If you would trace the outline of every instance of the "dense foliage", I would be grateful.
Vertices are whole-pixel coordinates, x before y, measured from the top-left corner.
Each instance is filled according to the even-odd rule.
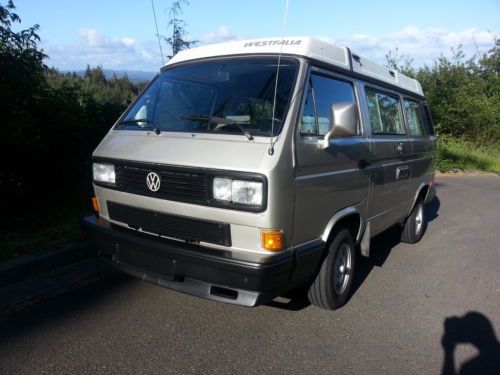
[[[452,138],[494,147],[498,147],[500,143],[500,39],[492,36],[493,48],[487,53],[479,57],[466,59],[460,47],[454,51],[453,58],[439,57],[432,66],[426,66],[416,69],[412,67],[412,59],[407,56],[399,56],[394,52],[387,55],[388,65],[405,73],[415,78],[421,82],[429,104],[436,127],[439,136]]]
[[[139,92],[142,86],[131,83],[127,77],[106,79],[101,67],[89,68],[82,77],[47,68],[44,64],[45,55],[37,46],[38,38],[36,26],[17,32],[12,31],[12,24],[21,20],[14,12],[14,6],[10,0],[5,7],[0,7],[0,103],[2,134],[0,138],[0,193],[7,198],[6,206],[19,212],[41,201],[54,202],[69,195],[77,195],[90,186],[89,182],[81,183],[88,174],[91,152],[119,115]]]

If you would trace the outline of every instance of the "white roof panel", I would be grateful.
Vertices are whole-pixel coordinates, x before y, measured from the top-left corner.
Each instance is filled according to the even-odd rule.
[[[283,53],[311,58],[361,74],[402,88],[420,95],[424,95],[419,82],[400,73],[392,71],[383,65],[373,62],[356,54],[352,54],[354,57],[350,66],[349,49],[331,44],[315,38],[305,37],[287,37],[285,38],[268,38],[236,41],[202,46],[181,51],[168,62],[165,66],[181,62],[205,58],[232,55],[255,54],[276,54]]]

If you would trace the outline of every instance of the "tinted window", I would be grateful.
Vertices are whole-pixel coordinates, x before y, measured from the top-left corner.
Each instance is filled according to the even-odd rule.
[[[367,95],[369,114],[372,130],[372,134],[378,134],[401,135],[406,134],[399,99],[385,94],[372,91],[367,91]]]
[[[300,126],[300,134],[306,136],[323,136],[332,128],[331,108],[334,103],[355,103],[355,96],[352,84],[347,82],[321,76],[316,74],[312,74],[309,81],[308,90],[303,115]],[[359,132],[359,124],[358,126],[358,134]]]
[[[421,136],[425,135],[425,128],[423,116],[419,103],[412,100],[404,99],[404,105],[409,128],[409,132],[411,136]]]
[[[316,123],[315,108],[314,102],[313,91],[312,79],[310,79],[309,82],[306,98],[304,106],[303,114],[300,126],[300,135],[317,135],[318,131]]]

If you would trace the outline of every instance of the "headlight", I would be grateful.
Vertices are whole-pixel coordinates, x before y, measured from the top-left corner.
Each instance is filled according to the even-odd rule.
[[[213,195],[216,200],[226,201],[240,204],[251,205],[261,205],[263,198],[263,186],[262,182],[235,180],[227,178],[214,178],[213,183]]]
[[[232,180],[227,178],[214,178],[213,183],[213,195],[215,199],[219,200],[230,201],[232,198]]]
[[[93,177],[94,181],[98,182],[102,182],[110,184],[115,184],[115,172],[114,165],[111,164],[93,163]]]

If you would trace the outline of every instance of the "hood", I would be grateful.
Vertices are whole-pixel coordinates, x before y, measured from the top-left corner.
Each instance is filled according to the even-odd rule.
[[[244,136],[180,133],[174,133],[164,132],[157,136],[154,132],[132,131],[111,131],[102,141],[94,152],[93,156],[98,157],[173,165],[255,172],[263,173],[266,169],[264,165],[270,158],[268,154],[269,144],[269,138],[257,138],[253,141],[246,140]]]

